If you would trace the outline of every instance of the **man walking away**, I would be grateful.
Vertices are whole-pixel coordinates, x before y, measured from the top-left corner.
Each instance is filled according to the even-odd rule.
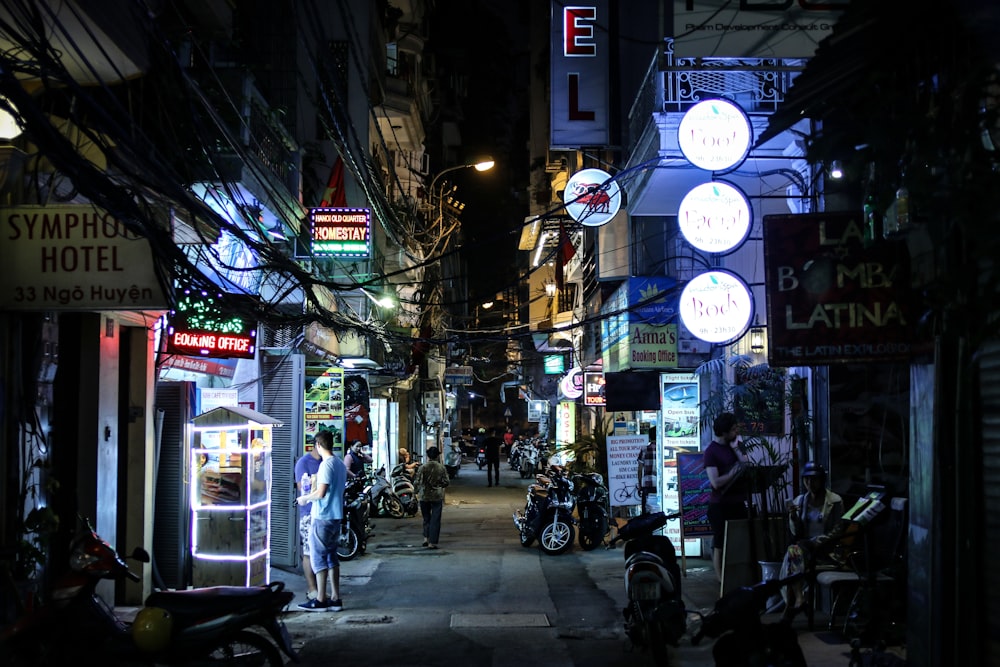
[[[337,552],[344,509],[344,492],[347,474],[345,464],[333,452],[333,439],[329,431],[321,431],[315,436],[314,443],[322,459],[317,476],[316,488],[308,494],[297,497],[300,506],[312,501],[312,525],[310,535],[311,564],[317,580],[317,598],[298,605],[299,609],[310,612],[341,611],[343,607],[340,595],[340,566]],[[332,599],[326,598],[328,573],[331,575]]]
[[[415,478],[415,487],[418,495],[420,508],[423,521],[423,547],[437,550],[440,533],[441,517],[445,495],[445,490],[449,483],[447,469],[438,459],[440,452],[437,447],[431,446],[426,449],[427,462],[418,469]]]
[[[498,428],[493,428],[488,436],[484,441],[485,454],[487,465],[487,478],[489,487],[499,486],[500,449],[502,442],[498,435]]]

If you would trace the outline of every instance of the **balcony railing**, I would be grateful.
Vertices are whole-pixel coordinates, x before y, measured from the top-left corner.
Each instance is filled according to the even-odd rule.
[[[747,112],[773,112],[782,102],[795,77],[804,68],[806,61],[802,59],[699,58],[678,58],[673,55],[673,40],[667,40],[663,54],[654,58],[629,113],[630,136],[634,142],[641,136],[653,113],[682,112],[704,99],[723,97],[735,101]]]
[[[212,77],[202,80],[209,89],[216,86],[215,81],[221,83],[224,95],[231,103],[224,101],[217,106],[231,134],[239,137],[241,145],[274,180],[284,185],[293,196],[297,196],[299,188],[300,157],[297,144],[288,132],[274,117],[271,107],[255,85],[252,75],[241,69],[231,68],[216,68]]]

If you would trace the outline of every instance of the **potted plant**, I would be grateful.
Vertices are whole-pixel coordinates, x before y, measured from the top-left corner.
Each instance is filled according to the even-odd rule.
[[[797,448],[808,442],[808,419],[802,406],[800,380],[782,368],[774,368],[765,363],[756,363],[753,355],[733,355],[726,358],[711,359],[694,371],[700,377],[706,379],[710,388],[701,404],[701,426],[710,432],[715,418],[723,412],[733,412],[739,420],[742,445],[754,466],[751,470],[752,498],[756,518],[765,520],[758,556],[759,562],[780,564],[787,546],[785,501],[791,494],[792,464],[795,460]]]

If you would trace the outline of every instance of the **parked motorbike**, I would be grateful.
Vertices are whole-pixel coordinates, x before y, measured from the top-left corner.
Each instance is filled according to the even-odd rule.
[[[345,489],[344,502],[344,519],[341,525],[341,534],[337,552],[340,560],[349,561],[366,552],[368,538],[371,534],[370,513],[371,509],[370,491],[371,487],[365,478],[359,477],[348,483]]]
[[[0,634],[0,653],[7,664],[21,666],[77,664],[81,659],[94,664],[169,664],[209,662],[260,664],[282,667],[282,652],[295,662],[300,662],[280,615],[295,595],[280,582],[250,587],[224,586],[152,593],[130,624],[118,616],[96,592],[100,580],[141,580],[130,570],[124,559],[85,522],[71,547],[70,570],[55,581],[48,602],[29,611]],[[149,562],[149,554],[138,547],[130,557],[141,562]]]
[[[385,475],[385,468],[383,465],[371,478],[371,486],[369,492],[371,502],[377,516],[389,516],[393,518],[402,518],[405,514],[403,504],[393,491],[391,483]]]
[[[463,457],[460,445],[456,441],[452,441],[449,451],[445,454],[444,463],[450,479],[455,478],[459,473]]]
[[[521,479],[527,479],[536,475],[539,470],[538,465],[538,448],[534,443],[530,442],[523,446],[520,456],[518,469]]]
[[[761,616],[769,598],[779,593],[782,588],[803,575],[800,573],[784,579],[767,580],[748,587],[738,588],[727,593],[715,603],[713,610],[707,615],[699,615],[702,624],[691,639],[696,646],[705,636],[716,639],[713,649],[713,657],[717,666],[736,667],[749,667],[753,665],[765,665],[777,667],[807,667],[795,630],[786,622],[762,623]]]
[[[508,454],[508,463],[511,469],[517,471],[520,469],[520,459],[523,446],[523,442],[516,441],[512,446]]]
[[[583,474],[577,474],[572,478],[579,522],[578,537],[581,548],[588,551],[594,549],[603,542],[610,528],[610,514],[609,492],[603,481],[603,476],[595,472]]]
[[[573,512],[575,501],[572,482],[566,478],[563,469],[556,467],[548,471],[548,475],[536,474],[536,482],[529,485],[525,509],[514,511],[513,522],[519,533],[522,546],[529,547],[537,540],[540,547],[546,554],[557,555],[569,550],[575,537]]]
[[[655,534],[671,518],[678,518],[680,514],[667,515],[661,512],[636,516],[627,522],[610,542],[608,548],[615,548],[618,542],[625,541],[625,586],[628,603],[623,610],[625,633],[634,646],[650,651],[655,664],[662,666],[669,664],[670,646],[676,647],[686,631],[686,613],[681,595],[681,579],[674,546],[668,537]]]
[[[399,500],[402,505],[403,511],[403,516],[414,516],[417,512],[419,508],[419,503],[414,485],[410,476],[406,472],[405,464],[398,464],[393,468],[390,480],[392,491]]]

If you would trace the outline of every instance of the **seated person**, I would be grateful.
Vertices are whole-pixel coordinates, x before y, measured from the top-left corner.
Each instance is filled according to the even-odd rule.
[[[827,556],[829,550],[819,550],[824,555],[817,555],[817,548],[831,540],[844,512],[842,497],[826,488],[827,474],[823,466],[809,461],[803,468],[802,481],[807,491],[788,502],[789,522],[791,532],[795,542],[788,547],[781,569],[780,578],[785,578],[824,564],[834,564]],[[785,605],[784,618],[789,621],[805,604],[805,583],[801,578],[782,589]]]
[[[415,474],[416,470],[420,465],[420,463],[413,460],[408,450],[404,447],[400,447],[398,451],[399,455],[398,459],[399,463],[403,465],[406,475],[412,480]]]

